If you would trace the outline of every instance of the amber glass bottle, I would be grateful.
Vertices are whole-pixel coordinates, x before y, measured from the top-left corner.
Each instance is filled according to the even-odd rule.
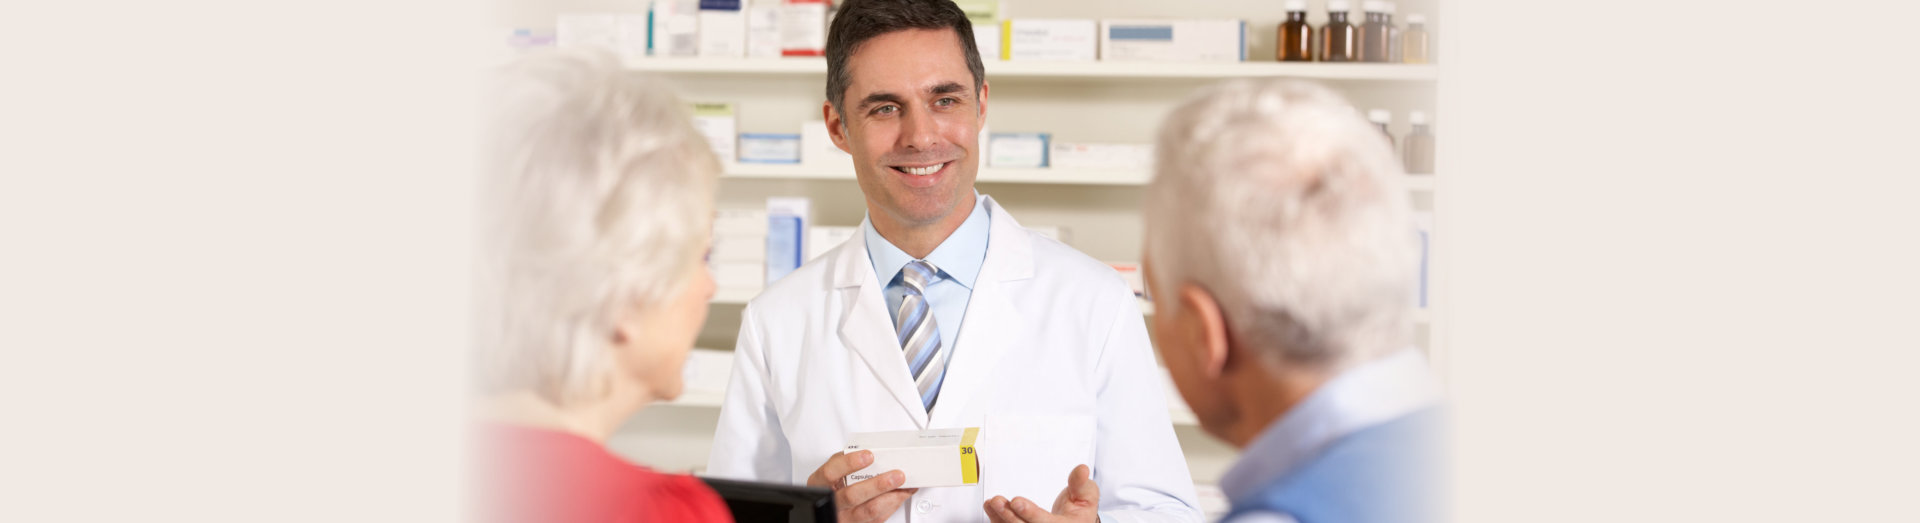
[[[1402,42],[1402,52],[1405,63],[1416,64],[1431,63],[1431,41],[1429,33],[1426,29],[1424,16],[1420,14],[1410,14],[1406,18],[1409,25],[1403,33]]]
[[[1320,29],[1320,47],[1319,62],[1350,62],[1359,59],[1356,53],[1359,42],[1357,27],[1347,21],[1351,6],[1347,0],[1328,0],[1328,21]]]
[[[1391,21],[1393,3],[1381,0],[1367,0],[1362,3],[1366,18],[1359,28],[1359,53],[1360,61],[1381,63],[1394,61],[1393,52],[1398,43],[1398,32]]]
[[[1312,27],[1306,22],[1307,12],[1306,0],[1287,0],[1285,3],[1286,21],[1281,23],[1278,28],[1278,34],[1276,56],[1277,61],[1313,61],[1312,42]]]
[[[1413,110],[1408,116],[1411,126],[1411,130],[1404,140],[1404,156],[1405,172],[1409,174],[1430,174],[1434,172],[1435,140],[1427,121],[1425,113]]]

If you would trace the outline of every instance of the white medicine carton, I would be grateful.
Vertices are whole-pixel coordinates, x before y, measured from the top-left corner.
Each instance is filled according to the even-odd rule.
[[[1143,19],[1110,19],[1100,21],[1099,50],[1102,61],[1121,62],[1245,62],[1247,49],[1246,24],[1243,20],[1165,20]]]
[[[971,427],[917,431],[905,431],[854,433],[844,452],[850,453],[862,450],[872,451],[874,460],[869,466],[846,476],[846,483],[852,484],[892,470],[901,470],[906,477],[900,488],[943,487],[979,484],[979,468],[975,445],[979,429]]]

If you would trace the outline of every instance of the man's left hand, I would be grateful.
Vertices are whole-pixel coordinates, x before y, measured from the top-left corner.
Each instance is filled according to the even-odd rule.
[[[1077,467],[1070,473],[1068,485],[1056,498],[1051,512],[1043,510],[1035,503],[1023,497],[1017,497],[1010,501],[1002,496],[996,496],[983,504],[991,523],[1035,523],[1098,522],[1099,492],[1098,485],[1090,478],[1090,467],[1084,464]]]

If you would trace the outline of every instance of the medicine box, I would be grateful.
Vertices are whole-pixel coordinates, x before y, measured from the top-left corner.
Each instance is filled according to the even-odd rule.
[[[799,164],[802,157],[801,148],[802,136],[798,134],[752,133],[744,133],[739,135],[739,161],[743,163],[782,164]]]
[[[742,58],[746,56],[747,36],[747,22],[740,0],[699,0],[698,16],[699,25],[698,36],[699,47],[698,52],[699,57],[733,58]]]
[[[747,25],[747,38],[746,57],[751,58],[777,58],[781,56],[780,14],[785,10],[782,5],[760,2],[746,7]]]
[[[737,120],[733,103],[695,102],[693,106],[693,125],[706,138],[713,153],[723,163],[734,163],[736,158]]]
[[[1048,166],[1048,146],[1050,135],[1043,133],[993,133],[989,139],[989,167],[1002,168],[1035,168]]]
[[[1143,144],[1062,143],[1056,141],[1050,145],[1048,163],[1049,167],[1060,168],[1126,170],[1147,171],[1151,169],[1153,156],[1151,144]]]
[[[1246,60],[1246,23],[1240,20],[1173,20],[1120,19],[1101,21],[1100,36],[1100,55],[1104,61],[1187,62],[1241,62]]]
[[[1064,61],[1095,61],[1098,57],[1099,39],[1097,22],[1089,19],[1012,19],[1001,22],[1001,60]]]
[[[807,241],[808,258],[809,262],[821,256],[859,234],[861,230],[859,227],[833,226],[812,226]]]
[[[698,0],[656,0],[652,3],[651,14],[651,29],[649,39],[650,54],[659,57],[688,57],[697,56],[699,49],[699,10],[700,4]]]
[[[801,123],[801,160],[804,165],[841,169],[848,174],[854,173],[851,156],[834,144],[824,120],[812,120]]]
[[[804,197],[769,197],[767,201],[768,229],[766,240],[766,268],[765,283],[771,284],[796,269],[806,261],[805,235],[811,220],[811,199]]]
[[[873,453],[873,462],[867,467],[846,476],[846,483],[852,484],[892,470],[901,470],[906,477],[900,488],[944,487],[979,484],[978,458],[975,448],[979,428],[971,427],[914,431],[855,433],[845,450],[846,454],[865,449]]]
[[[824,0],[785,0],[784,7],[779,19],[781,36],[781,56],[823,56],[826,39],[828,1]]]

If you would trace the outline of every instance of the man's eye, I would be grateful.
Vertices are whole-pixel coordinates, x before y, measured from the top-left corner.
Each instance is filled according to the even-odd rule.
[[[897,110],[896,106],[888,105],[874,109],[873,114],[890,114]]]
[[[944,106],[950,106],[958,103],[958,100],[954,98],[949,97],[947,98],[943,98],[935,102],[939,105]]]

